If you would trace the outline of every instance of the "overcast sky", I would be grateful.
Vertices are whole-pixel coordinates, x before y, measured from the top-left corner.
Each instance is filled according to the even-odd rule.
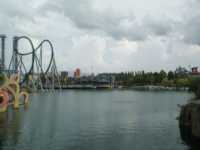
[[[78,67],[85,72],[109,72],[132,71],[138,70],[155,71],[162,69],[174,69],[178,66],[199,66],[200,60],[200,0],[153,0],[149,1],[145,0],[27,0],[0,0],[0,34],[6,34],[10,40],[13,35],[26,35],[33,39],[35,43],[43,39],[48,39],[52,41],[55,50],[57,65],[59,70],[72,70]],[[11,51],[9,45],[13,45],[9,39],[7,42],[7,50]],[[7,52],[7,57],[11,55]],[[48,56],[48,52],[45,54]]]

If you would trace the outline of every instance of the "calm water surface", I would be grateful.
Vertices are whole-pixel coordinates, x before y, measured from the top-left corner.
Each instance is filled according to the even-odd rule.
[[[0,114],[0,149],[7,150],[47,150],[112,150],[186,150],[190,149],[181,141],[178,125],[178,121],[176,119],[179,113],[179,109],[176,104],[184,104],[192,95],[188,93],[180,92],[148,92],[124,91],[76,91],[71,90],[67,91],[35,94],[31,96],[31,105],[27,108],[21,107],[19,111],[9,109],[8,113]]]

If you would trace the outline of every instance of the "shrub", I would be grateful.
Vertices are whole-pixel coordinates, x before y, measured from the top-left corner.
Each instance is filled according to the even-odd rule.
[[[174,85],[174,81],[173,80],[163,79],[161,83],[162,86],[169,87],[173,87]]]
[[[189,82],[188,78],[181,78],[179,79],[178,79],[174,82],[176,82],[176,86],[179,87],[188,87],[190,84],[190,80]]]
[[[194,92],[194,93],[196,96],[196,98],[200,98],[200,77],[192,77],[190,78],[189,89],[190,91]]]
[[[0,74],[0,86],[2,86],[5,82],[5,75],[1,73]]]

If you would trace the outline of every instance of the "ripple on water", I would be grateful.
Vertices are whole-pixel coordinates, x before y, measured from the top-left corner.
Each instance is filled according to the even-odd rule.
[[[69,149],[86,150],[90,149],[95,150],[109,150],[113,149],[118,150],[127,150],[131,149],[138,150],[170,150],[180,150],[187,149],[187,147],[181,143],[177,120],[174,119],[178,114],[177,104],[184,104],[191,95],[187,93],[171,92],[149,92],[119,91],[102,92],[94,91],[73,91],[35,94],[31,97],[31,102],[30,107],[25,111],[22,107],[18,112],[10,111],[4,115],[0,115],[0,149],[7,150],[14,149],[18,150],[27,149],[37,150],[42,149],[55,150],[53,149],[64,150]]]

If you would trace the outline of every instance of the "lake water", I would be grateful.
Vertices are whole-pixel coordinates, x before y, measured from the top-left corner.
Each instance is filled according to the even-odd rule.
[[[10,107],[7,113],[0,114],[0,149],[5,150],[69,150],[152,150],[190,150],[181,140],[178,126],[178,122],[176,119],[180,110],[177,106],[177,104],[185,104],[192,95],[185,92],[140,92],[128,90],[117,91],[96,91],[66,90],[68,91],[32,94],[31,99],[31,103],[28,108],[21,107],[19,110],[14,110]]]

